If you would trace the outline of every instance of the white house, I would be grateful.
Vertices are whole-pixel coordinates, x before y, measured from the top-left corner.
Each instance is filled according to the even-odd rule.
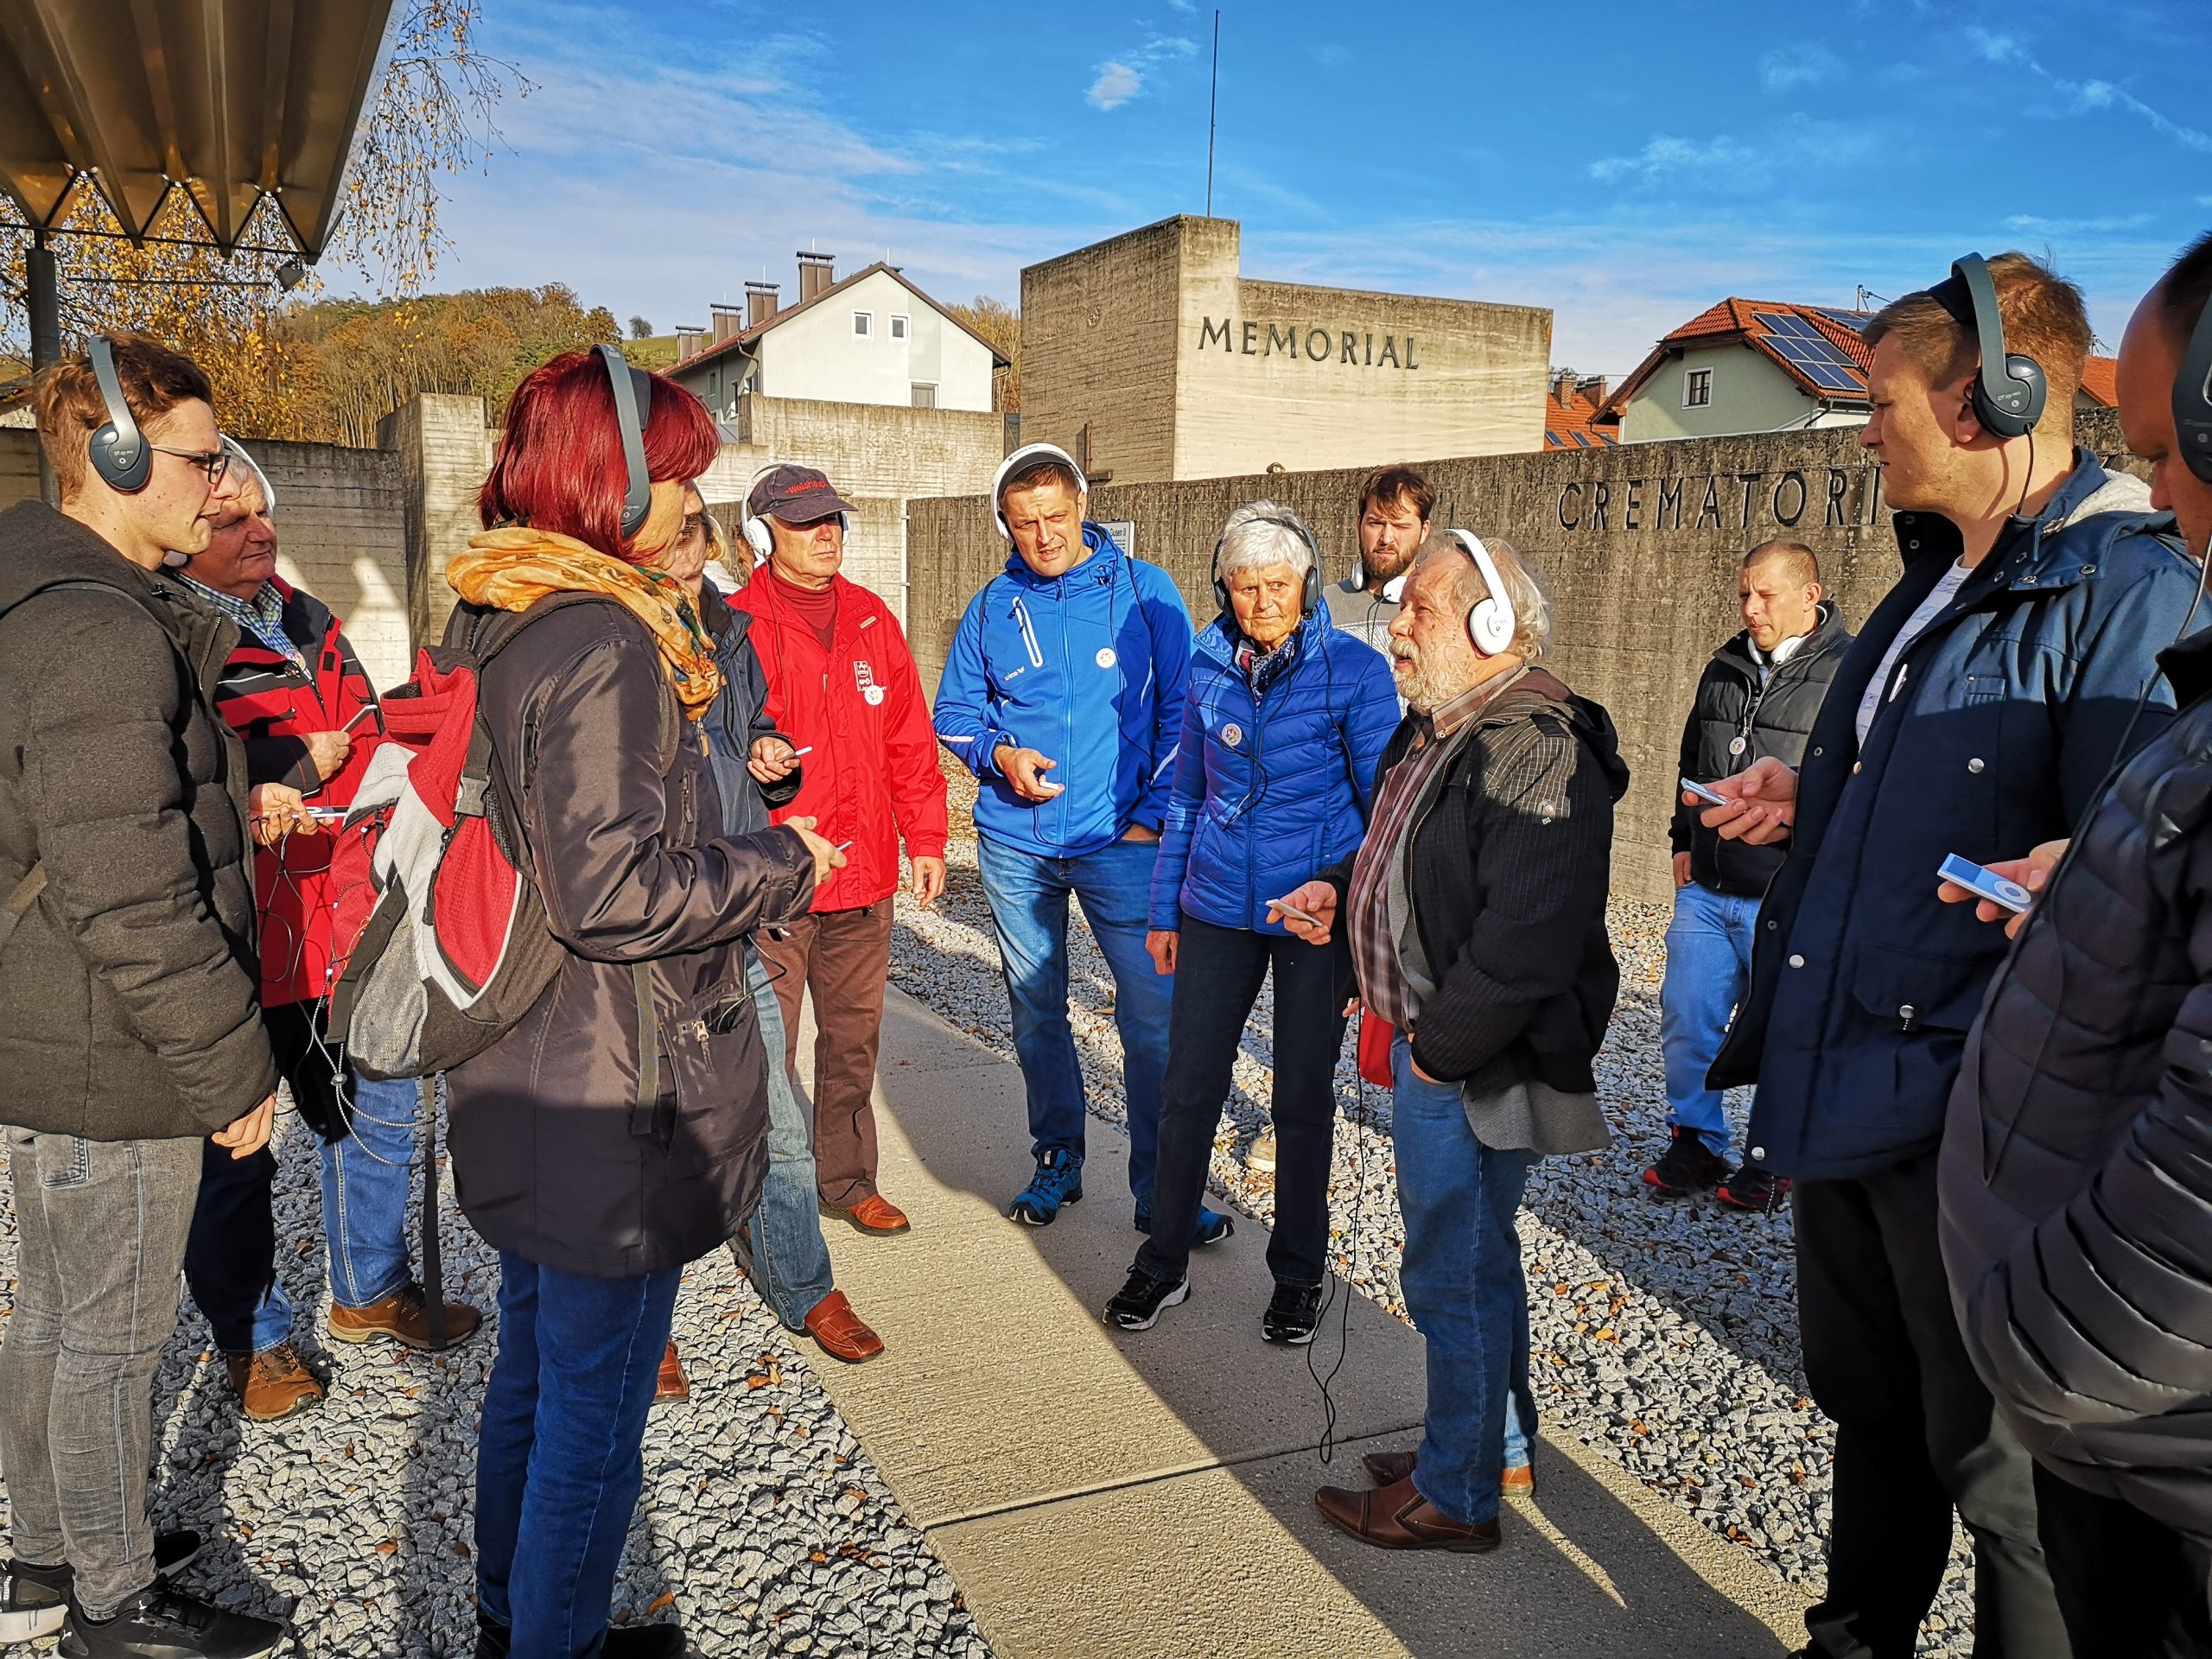
[[[799,257],[800,299],[781,308],[775,284],[747,283],[747,308],[741,317],[734,306],[715,306],[712,331],[679,330],[678,360],[669,374],[702,400],[718,421],[734,420],[738,397],[748,393],[777,398],[987,412],[992,409],[994,371],[1007,360],[889,264],[878,262],[838,281],[829,255],[801,253]]]

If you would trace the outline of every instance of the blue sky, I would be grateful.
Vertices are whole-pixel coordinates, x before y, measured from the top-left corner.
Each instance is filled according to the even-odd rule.
[[[1675,0],[1471,5],[1254,3],[1224,4],[1214,211],[1242,220],[1246,276],[1548,305],[1555,311],[1554,362],[1619,375],[1662,333],[1725,294],[1847,305],[1859,283],[1889,296],[1940,277],[1958,251],[2018,246],[2050,256],[2089,294],[2098,333],[2115,343],[2132,302],[2183,242],[2212,224],[2212,4],[2204,0],[1834,0],[1822,7]],[[1205,203],[1210,6],[1190,0],[1079,7],[842,3],[772,8],[732,0],[487,0],[483,40],[538,86],[500,112],[505,146],[451,187],[437,288],[562,280],[624,317],[640,311],[664,331],[766,272],[794,291],[793,251],[816,245],[849,269],[886,254],[938,297],[1017,296],[1022,264]]]

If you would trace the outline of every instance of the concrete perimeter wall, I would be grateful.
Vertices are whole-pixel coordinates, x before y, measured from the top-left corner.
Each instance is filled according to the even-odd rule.
[[[1618,818],[1613,886],[1624,896],[1664,902],[1671,893],[1667,836],[1681,726],[1696,679],[1715,646],[1738,629],[1735,574],[1743,551],[1759,540],[1788,537],[1812,545],[1852,627],[1858,627],[1900,569],[1877,475],[1859,448],[1855,428],[1427,461],[1422,468],[1440,493],[1434,520],[1505,540],[1526,555],[1553,602],[1557,628],[1548,665],[1576,690],[1608,707],[1635,778]],[[1211,620],[1210,560],[1224,519],[1236,505],[1266,497],[1294,507],[1313,527],[1332,581],[1355,563],[1354,497],[1362,472],[1347,470],[1103,486],[1090,503],[1093,519],[1134,524],[1136,554],[1169,569],[1199,619]],[[927,683],[933,688],[950,637],[969,598],[1007,559],[983,498],[914,501],[909,509],[911,635]],[[2082,416],[2082,442],[2109,458],[2128,461],[2113,415],[2100,410]]]
[[[373,683],[382,689],[406,677],[410,661],[406,518],[402,459],[396,452],[267,441],[248,446],[277,493],[275,523],[279,535],[279,571],[285,579],[314,593],[336,612]],[[0,429],[0,505],[38,497],[36,433],[28,429]]]

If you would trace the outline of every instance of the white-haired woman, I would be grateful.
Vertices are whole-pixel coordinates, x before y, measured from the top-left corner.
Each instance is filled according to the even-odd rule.
[[[1319,604],[1321,575],[1311,532],[1289,509],[1262,500],[1231,514],[1215,558],[1221,614],[1195,641],[1173,793],[1153,881],[1148,947],[1159,972],[1174,976],[1152,1230],[1105,1319],[1122,1329],[1141,1330],[1187,1294],[1189,1249],[1243,1026],[1268,973],[1274,976],[1273,1118],[1278,1143],[1274,1229],[1267,1255],[1276,1287],[1261,1323],[1269,1342],[1306,1344],[1318,1322],[1325,1266],[1328,1177],[1334,1116],[1334,1078],[1351,973],[1343,942],[1313,946],[1288,934],[1274,902],[1359,845],[1376,766],[1400,718],[1392,672],[1380,652],[1332,626]]]

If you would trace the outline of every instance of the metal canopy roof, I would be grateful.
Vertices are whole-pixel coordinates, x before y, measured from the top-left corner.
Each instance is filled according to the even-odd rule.
[[[382,56],[392,0],[0,0],[0,187],[35,227],[55,224],[77,181],[88,176],[134,239],[147,233],[172,188],[188,192],[218,247],[233,250],[261,198],[272,195],[303,256],[319,258],[334,225],[353,134]]]

